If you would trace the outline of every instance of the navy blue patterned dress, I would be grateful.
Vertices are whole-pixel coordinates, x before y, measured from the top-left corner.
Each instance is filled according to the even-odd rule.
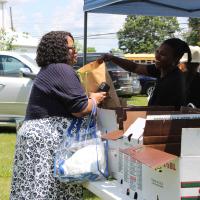
[[[13,200],[79,200],[83,198],[83,190],[81,185],[73,184],[65,184],[58,181],[53,175],[53,164],[56,150],[63,140],[63,135],[69,126],[73,117],[71,113],[80,111],[86,107],[88,100],[77,76],[74,70],[69,66],[65,64],[53,64],[45,68],[42,68],[36,78],[33,86],[29,101],[25,120],[22,125],[17,134],[16,146],[13,171],[10,199]]]

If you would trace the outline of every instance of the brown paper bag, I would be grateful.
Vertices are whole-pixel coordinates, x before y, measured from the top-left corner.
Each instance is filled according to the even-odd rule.
[[[120,107],[120,102],[115,90],[112,80],[107,70],[105,63],[100,64],[96,61],[92,62],[91,62],[82,67],[77,71],[80,78],[81,82],[85,89],[87,94],[90,92],[97,92],[99,86],[102,82],[106,82],[110,87],[108,98],[106,98],[102,104],[102,107],[105,108],[111,108]]]

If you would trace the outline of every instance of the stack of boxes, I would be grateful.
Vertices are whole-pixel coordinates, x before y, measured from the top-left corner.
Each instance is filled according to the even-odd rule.
[[[118,181],[121,184],[120,191],[128,196],[132,199],[145,200],[173,200],[180,199],[185,200],[196,199],[200,199],[200,144],[200,114],[183,114],[188,113],[187,109],[180,111],[160,111],[159,110],[149,111],[127,110],[125,111],[126,116],[123,120],[123,129],[109,132],[104,138],[110,139],[114,138],[115,141],[111,140],[109,143],[112,147],[112,151],[115,151],[115,159],[110,157],[115,167],[110,167],[110,172]],[[120,124],[119,118],[116,113],[115,118],[116,124]],[[118,113],[114,109],[112,112]],[[108,137],[110,133],[113,137]],[[139,117],[134,118],[135,114]],[[195,110],[191,112],[195,113]]]
[[[137,130],[141,132],[143,130],[145,123],[145,119],[149,112],[152,113],[162,112],[166,112],[167,113],[171,111],[172,113],[175,109],[175,107],[159,107],[161,106],[155,107],[136,106],[132,107],[128,107],[115,109],[98,109],[98,115],[97,113],[98,119],[97,118],[98,125],[98,129],[103,133],[107,133],[102,136],[103,139],[108,139],[109,149],[108,155],[109,159],[109,171],[110,175],[118,180],[120,180],[120,178],[118,178],[118,171],[119,171],[118,167],[120,162],[119,157],[119,148],[120,148],[124,149],[128,147],[133,146],[132,141],[136,145],[135,140],[132,139],[138,134],[132,134],[131,138],[130,135],[126,133],[131,124],[136,123],[133,127],[138,126]],[[143,141],[141,136],[139,140]]]

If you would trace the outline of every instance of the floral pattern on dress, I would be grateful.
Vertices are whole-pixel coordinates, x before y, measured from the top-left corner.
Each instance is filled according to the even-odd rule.
[[[51,117],[49,118],[25,121],[22,126],[19,130],[17,134],[16,147],[14,160],[13,175],[12,181],[11,188],[10,200],[79,200],[83,199],[83,189],[81,185],[75,184],[66,184],[59,181],[53,176],[55,152],[58,146],[63,141],[63,135],[70,124],[72,119],[68,118],[58,117]]]

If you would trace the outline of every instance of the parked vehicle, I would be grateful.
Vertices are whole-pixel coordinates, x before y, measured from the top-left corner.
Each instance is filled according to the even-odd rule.
[[[143,75],[139,75],[139,78],[142,89],[141,90],[141,94],[147,94],[145,95],[150,96],[154,89],[156,81],[156,78]]]
[[[32,80],[38,72],[39,68],[34,60],[29,57],[30,56],[20,53],[5,51],[7,52],[0,52],[0,121],[6,124],[15,122],[16,119],[20,119],[24,117],[26,108],[32,85],[33,81]]]
[[[106,65],[109,73],[111,77],[118,96],[132,96],[135,94],[139,94],[141,91],[141,87],[140,83],[139,78],[136,74],[131,73],[125,70],[113,63],[109,62],[107,62]],[[105,53],[88,53],[87,56],[87,63],[91,62],[95,60]],[[74,66],[76,70],[83,66],[83,54],[78,54],[78,59],[77,64]]]
[[[155,63],[155,54],[144,54],[146,53],[140,54],[133,54],[127,53],[129,54],[124,54],[125,59],[127,59],[137,63],[144,64],[151,64]]]

